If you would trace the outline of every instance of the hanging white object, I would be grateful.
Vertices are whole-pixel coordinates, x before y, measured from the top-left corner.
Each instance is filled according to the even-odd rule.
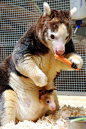
[[[70,0],[70,10],[75,7],[77,8],[77,12],[72,16],[72,20],[73,19],[77,20],[82,19],[86,17],[86,0]]]

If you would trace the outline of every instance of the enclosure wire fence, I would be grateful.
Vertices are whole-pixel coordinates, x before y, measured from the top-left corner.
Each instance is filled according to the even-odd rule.
[[[14,47],[16,43],[28,28],[29,27],[37,20],[43,11],[43,2],[45,2],[45,0],[1,0],[0,3],[0,62],[1,62],[12,52]],[[71,95],[86,95],[86,56],[86,19],[84,19],[82,20],[83,24],[82,25],[75,35],[73,34],[73,39],[75,46],[77,52],[82,56],[84,64],[82,69],[78,71],[62,71],[61,75],[55,80],[55,85],[57,88],[58,94]],[[47,0],[48,3],[52,9],[62,10],[66,10],[65,11],[70,9],[70,0]],[[75,21],[72,20],[72,27],[74,33],[75,25]]]

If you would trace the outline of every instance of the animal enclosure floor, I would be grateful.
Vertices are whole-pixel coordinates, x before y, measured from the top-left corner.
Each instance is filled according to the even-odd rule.
[[[11,122],[6,125],[2,127],[0,127],[0,129],[49,129],[47,128],[52,129],[68,129],[66,123],[65,119],[66,117],[75,116],[86,116],[86,97],[84,96],[58,96],[59,103],[60,107],[59,111],[55,111],[57,112],[53,115],[46,116],[46,117],[44,116],[41,118],[36,122],[28,121],[26,120],[22,122],[20,122],[16,125],[12,122]]]
[[[58,98],[60,105],[68,104],[72,104],[76,106],[82,106],[86,107],[86,96],[65,96],[59,95]]]

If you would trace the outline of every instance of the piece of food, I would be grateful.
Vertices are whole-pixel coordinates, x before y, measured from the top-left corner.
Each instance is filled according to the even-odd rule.
[[[59,55],[60,54],[55,54],[54,57],[55,55],[55,59],[57,59],[62,62],[66,64],[70,67],[72,68],[72,62],[68,60],[68,59],[64,57]],[[78,70],[80,69],[76,69],[74,70]]]
[[[86,121],[86,117],[82,117],[84,118],[76,118],[70,121],[71,123],[79,121]]]

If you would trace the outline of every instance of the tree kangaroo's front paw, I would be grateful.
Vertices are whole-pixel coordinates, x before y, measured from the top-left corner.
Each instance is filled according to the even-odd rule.
[[[37,75],[37,73],[34,77],[33,80],[36,85],[42,87],[46,85],[47,85],[47,76],[43,73],[41,71],[41,73]]]
[[[74,55],[70,57],[69,58],[69,59],[72,63],[72,68],[77,69],[81,69],[83,64],[83,61],[79,55]]]

